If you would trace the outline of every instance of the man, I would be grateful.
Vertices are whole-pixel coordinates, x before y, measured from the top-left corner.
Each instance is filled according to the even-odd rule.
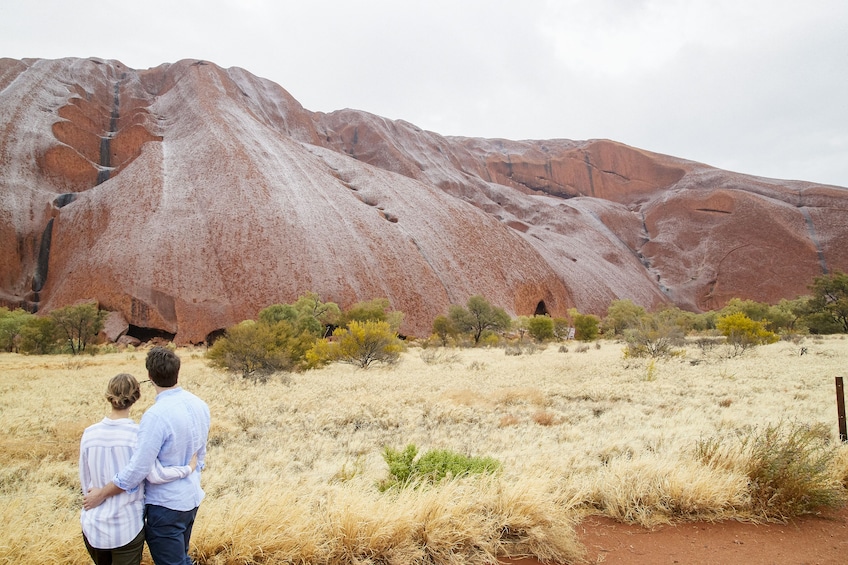
[[[153,468],[157,460],[164,466],[188,465],[193,455],[197,453],[197,471],[187,477],[165,484],[145,484],[145,535],[151,555],[156,565],[189,565],[193,562],[188,556],[190,536],[198,507],[205,494],[200,486],[200,471],[204,466],[210,419],[209,407],[197,397],[178,386],[180,359],[175,353],[163,347],[153,347],[147,355],[146,367],[157,394],[155,402],[143,415],[139,427],[136,448],[127,466],[117,473],[113,481],[100,489],[94,487],[84,498],[84,508],[88,510],[98,506],[107,498],[123,492],[135,492]]]

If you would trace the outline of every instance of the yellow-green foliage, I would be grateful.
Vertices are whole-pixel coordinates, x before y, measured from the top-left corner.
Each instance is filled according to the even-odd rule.
[[[312,347],[307,357],[311,364],[315,366],[331,361],[336,361],[355,365],[366,370],[374,363],[393,364],[398,360],[400,354],[403,350],[403,344],[388,321],[350,321],[346,328],[337,328],[333,334],[333,341],[321,340]]]
[[[720,317],[716,323],[717,329],[726,337],[728,342],[732,344],[738,344],[742,346],[750,346],[767,344],[776,342],[778,338],[777,334],[766,329],[764,322],[754,321],[742,312],[737,312]]]

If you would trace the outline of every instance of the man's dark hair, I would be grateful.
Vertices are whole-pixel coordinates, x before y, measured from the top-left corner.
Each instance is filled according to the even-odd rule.
[[[146,359],[146,368],[150,379],[158,386],[164,388],[168,388],[177,384],[180,367],[180,359],[172,350],[159,346],[154,346],[148,353]]]

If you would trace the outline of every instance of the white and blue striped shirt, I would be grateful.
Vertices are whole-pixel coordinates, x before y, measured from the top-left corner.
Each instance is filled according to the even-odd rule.
[[[122,468],[112,480],[121,489],[130,492],[138,486],[152,470],[158,460],[164,467],[186,465],[196,453],[198,458],[197,470],[184,478],[161,484],[147,484],[145,504],[152,504],[179,511],[187,511],[198,507],[205,494],[200,485],[200,471],[204,466],[210,421],[209,407],[201,399],[179,387],[164,390],[157,395],[154,403],[143,415],[140,424],[136,449],[128,465]]]
[[[81,486],[84,494],[94,487],[100,488],[109,483],[117,472],[128,464],[136,446],[139,426],[131,418],[111,419],[107,418],[85,429],[81,440],[79,466]],[[91,546],[100,549],[113,549],[127,544],[137,536],[143,526],[144,489],[140,488],[131,493],[123,492],[107,499],[99,506],[90,510],[82,510],[81,521],[83,531]],[[189,465],[164,468],[156,464],[147,479],[151,483],[161,483],[175,480],[188,476],[191,472]]]

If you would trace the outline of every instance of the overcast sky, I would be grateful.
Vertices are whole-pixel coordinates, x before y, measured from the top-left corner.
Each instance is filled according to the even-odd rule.
[[[122,1],[0,0],[0,57],[27,58],[95,57],[118,60],[131,68],[144,69],[183,59],[204,59],[225,67],[237,66],[278,83],[311,111],[353,108],[408,122],[441,134],[519,139],[581,139],[605,138],[747,174],[786,179],[799,179],[848,187],[848,0],[459,0],[397,1],[315,0],[168,0]]]

